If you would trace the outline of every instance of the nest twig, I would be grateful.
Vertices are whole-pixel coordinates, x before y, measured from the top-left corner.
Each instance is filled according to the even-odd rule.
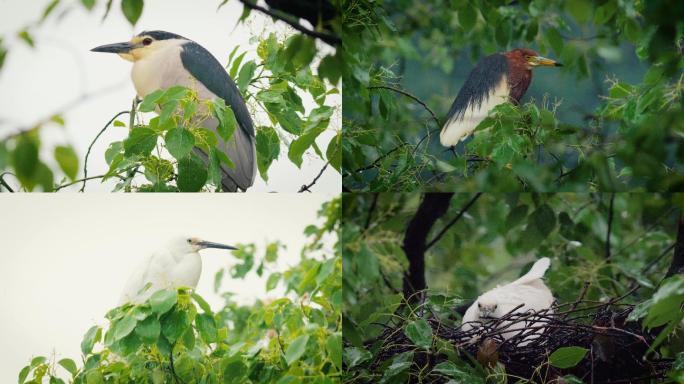
[[[486,339],[495,342],[498,362],[504,367],[511,384],[523,378],[536,383],[561,383],[561,377],[570,374],[582,379],[586,383],[635,383],[648,382],[662,378],[671,367],[672,359],[644,359],[645,354],[657,334],[642,330],[639,324],[626,320],[634,305],[618,303],[631,292],[602,304],[583,300],[585,289],[576,302],[561,305],[539,312],[516,312],[522,305],[501,317],[467,330],[447,325],[430,311],[423,311],[423,316],[431,327],[434,336],[450,343],[463,360],[475,362],[474,358]],[[416,346],[404,333],[403,324],[387,326],[380,335],[367,345],[374,350],[374,359],[363,368],[369,372],[376,372],[399,354],[410,351],[414,353],[409,382],[446,383],[449,378],[432,370],[434,366],[449,359],[445,353],[430,351]],[[577,365],[566,369],[560,369],[549,364],[549,356],[560,347],[576,346],[585,348],[589,351]]]

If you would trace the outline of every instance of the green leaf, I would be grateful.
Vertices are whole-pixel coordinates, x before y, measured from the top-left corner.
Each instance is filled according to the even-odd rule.
[[[37,171],[39,162],[38,159],[38,153],[39,149],[37,141],[33,139],[26,134],[22,134],[17,140],[17,143],[11,157],[13,166],[18,177],[24,184],[25,181],[33,179]]]
[[[318,74],[321,79],[327,79],[333,85],[337,85],[342,75],[342,69],[344,68],[342,60],[337,55],[329,55],[324,57],[321,61],[318,68]]]
[[[684,302],[684,275],[675,275],[663,281],[658,290],[652,297],[652,302],[647,315],[642,324],[648,328],[652,328],[664,325],[669,322],[678,321],[682,314],[681,307]]]
[[[110,331],[113,335],[113,341],[117,341],[122,339],[130,334],[136,327],[137,321],[134,317],[127,315],[120,320],[115,323]]]
[[[20,372],[19,374],[18,381],[19,384],[23,384],[25,381],[30,371],[31,367],[29,366],[25,366]]]
[[[55,149],[54,156],[57,162],[62,170],[72,181],[75,180],[78,172],[78,158],[72,146],[57,146]]]
[[[466,368],[458,365],[451,361],[445,361],[438,364],[433,368],[433,372],[437,372],[448,377],[460,380],[457,382],[472,383],[481,383],[482,379]]]
[[[208,173],[207,168],[202,160],[194,153],[190,153],[190,155],[178,161],[178,171],[177,186],[181,192],[195,192],[200,191],[205,184],[207,180]]]
[[[131,130],[128,137],[124,141],[125,156],[128,157],[135,155],[149,155],[154,148],[157,142],[157,135],[155,131],[149,128],[139,127]]]
[[[564,42],[559,32],[556,28],[548,28],[545,33],[545,36],[550,45],[553,49],[557,56],[562,54]]]
[[[326,347],[328,354],[330,358],[337,368],[338,370],[342,370],[342,338],[340,333],[328,335],[326,342]]]
[[[153,92],[145,96],[143,100],[139,105],[138,109],[142,112],[149,112],[154,111],[158,101],[164,96],[165,90],[160,89]]]
[[[161,326],[159,320],[154,316],[149,316],[142,321],[136,326],[135,331],[136,335],[144,342],[148,344],[152,344],[156,343],[161,331]]]
[[[175,310],[165,314],[162,318],[161,322],[163,335],[173,344],[178,338],[184,334],[190,325],[190,320],[187,313],[184,311]]]
[[[586,0],[574,0],[572,1],[565,2],[565,8],[575,20],[579,23],[583,23],[589,20],[592,14],[593,6],[591,2]]]
[[[210,305],[200,296],[197,294],[193,292],[191,296],[196,302],[200,307],[201,309],[207,313],[211,314],[212,312]]]
[[[165,290],[161,290],[156,292],[150,297],[149,301],[153,312],[159,314],[163,314],[169,311],[176,303],[178,299],[178,295],[176,289],[167,289]]]
[[[579,363],[584,357],[588,351],[588,349],[574,346],[569,347],[563,347],[556,350],[549,356],[549,363],[553,366],[558,368],[565,369],[573,367]]]
[[[73,360],[68,358],[65,358],[58,361],[58,364],[64,368],[70,373],[72,374],[72,376],[76,374],[78,370],[77,366]]]
[[[267,292],[270,291],[276,287],[282,276],[282,274],[278,272],[275,272],[271,274],[267,280],[266,287]]]
[[[429,348],[432,343],[432,335],[433,337],[432,329],[425,319],[419,319],[418,320],[412,321],[407,324],[404,329],[405,334],[415,345],[426,348]]]
[[[36,47],[35,46],[35,43],[31,35],[28,31],[29,30],[24,29],[18,33],[18,37],[28,45],[32,48]]]
[[[237,83],[239,89],[241,93],[245,92],[254,75],[256,68],[256,64],[253,60],[246,63],[241,69],[238,76]]]
[[[458,11],[458,20],[462,27],[466,32],[472,30],[475,25],[477,21],[477,9],[469,4],[464,7]]]
[[[354,347],[349,347],[344,350],[343,356],[349,368],[352,368],[357,365],[372,358],[372,354],[368,351],[366,349]],[[345,338],[346,336],[346,330],[345,332]]]
[[[95,4],[95,0],[81,0],[81,2],[86,9],[90,11],[91,10],[92,10]]]
[[[280,151],[280,140],[275,130],[271,127],[261,127],[257,130],[256,137],[257,167],[263,180],[268,181],[268,170],[273,161],[278,158]]]
[[[122,0],[121,6],[124,14],[126,18],[130,23],[131,25],[135,25],[140,17],[142,13],[144,3],[143,0]]]
[[[202,338],[206,344],[213,343],[217,341],[217,329],[215,321],[212,315],[204,313],[205,314],[199,314],[195,319],[196,326],[201,338]]]
[[[181,127],[177,127],[169,130],[165,136],[166,148],[173,157],[180,160],[190,154],[195,144],[195,139],[192,133],[186,129]]]
[[[338,132],[337,135],[333,136],[330,141],[327,147],[326,152],[326,157],[331,166],[339,172],[341,172],[342,153],[341,138],[341,132]]]
[[[219,120],[219,125],[217,126],[217,130],[219,134],[224,141],[229,141],[232,137],[234,133],[237,126],[237,121],[233,111],[228,105],[223,111],[222,117]]]
[[[306,345],[309,339],[309,335],[301,335],[294,339],[291,344],[287,348],[285,354],[285,359],[288,365],[288,366],[295,362],[299,360],[304,353],[306,349]]]
[[[81,344],[81,350],[84,356],[90,354],[95,344],[101,340],[101,335],[102,329],[97,326],[93,326],[87,331]]]

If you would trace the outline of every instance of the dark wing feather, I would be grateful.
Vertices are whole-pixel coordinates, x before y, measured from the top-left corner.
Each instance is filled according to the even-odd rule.
[[[447,116],[446,121],[462,117],[469,106],[481,106],[482,104],[501,81],[502,76],[508,75],[508,63],[506,57],[500,53],[496,53],[480,60],[469,75],[452,105]]]
[[[255,137],[253,123],[245,103],[235,83],[214,56],[205,49],[195,42],[190,41],[182,45],[181,59],[184,66],[194,77],[208,88],[212,92],[223,99],[232,109],[240,128],[251,137]]]

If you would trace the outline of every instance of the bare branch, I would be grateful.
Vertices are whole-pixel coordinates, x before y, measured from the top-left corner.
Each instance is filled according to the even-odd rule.
[[[306,185],[306,184],[301,187],[298,192],[298,193],[307,192],[311,192],[310,189],[317,182],[324,172],[330,163],[328,161],[319,172],[318,174],[313,180],[310,184]]]

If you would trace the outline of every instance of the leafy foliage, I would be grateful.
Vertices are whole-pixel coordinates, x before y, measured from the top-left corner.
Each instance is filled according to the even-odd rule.
[[[303,34],[293,34],[284,37],[271,33],[253,40],[258,58],[253,60],[238,46],[230,53],[226,68],[249,106],[256,125],[256,161],[260,177],[267,182],[269,167],[285,153],[292,163],[301,168],[305,154],[328,163],[340,173],[341,167],[341,133],[331,122],[336,106],[330,102],[330,95],[339,94],[338,85],[342,70],[337,53],[321,53],[314,39]],[[202,120],[213,117],[219,120],[218,135],[225,140],[229,139],[238,127],[233,111],[220,100],[210,102],[200,101],[191,90],[177,87],[148,94],[138,107],[130,111],[129,136],[122,142],[111,142],[105,157],[110,170],[95,178],[119,180],[114,191],[207,191],[220,190],[220,165],[234,167],[233,160],[217,147],[217,135],[201,126]],[[44,191],[59,190],[83,180],[77,180],[79,165],[83,163],[83,178],[87,178],[87,161],[80,161],[74,149],[66,144],[58,145],[54,152],[55,159],[66,179],[54,180],[56,171],[50,168],[51,161],[40,157],[41,130],[48,123],[66,124],[61,116],[54,116],[29,130],[0,139],[0,170],[14,174],[23,190],[30,191],[39,186]],[[120,9],[131,24],[135,24],[144,10],[144,0],[122,0]],[[57,0],[49,4],[43,15],[43,21],[57,9],[70,7]],[[19,37],[30,46],[36,45],[30,29],[20,31]],[[338,130],[335,139],[322,143],[319,137],[322,133],[334,129]],[[206,161],[191,152],[194,145],[200,148],[208,155]],[[145,121],[143,114],[157,110],[160,115]],[[94,1],[82,1],[82,6],[89,10],[93,8]],[[0,40],[0,60],[4,60],[6,50]],[[241,23],[250,15],[250,8],[245,8]],[[123,122],[114,119],[103,130],[111,124],[122,126]],[[111,0],[107,4],[106,17],[112,6]],[[311,99],[314,107],[306,107]]]
[[[344,195],[342,232],[344,272],[344,343],[345,381],[358,383],[431,381],[506,382],[506,373],[500,365],[490,368],[468,359],[435,332],[436,327],[458,329],[460,325],[459,307],[467,305],[482,292],[504,282],[512,281],[528,270],[535,259],[544,256],[552,258],[551,268],[544,278],[559,303],[574,303],[588,282],[585,299],[592,303],[602,303],[636,289],[626,300],[636,305],[628,320],[641,322],[644,332],[654,332],[651,352],[671,361],[681,353],[683,346],[677,327],[682,319],[682,276],[678,275],[662,280],[672,257],[678,217],[684,203],[679,195],[635,194],[483,194],[425,253],[425,275],[428,288],[419,304],[410,302],[402,293],[409,262],[401,246],[408,223],[415,214],[421,201],[421,194],[348,194]],[[585,348],[571,347],[548,351],[548,365],[564,369],[573,367],[589,355]],[[413,347],[411,354],[404,352],[390,358],[381,354],[383,340],[381,336],[388,328],[397,329]],[[448,211],[436,223],[427,237],[429,244],[456,216],[472,195],[456,194],[451,199]],[[673,365],[669,375],[678,375],[677,367]],[[439,324],[430,326],[425,321]]]
[[[311,239],[302,251],[302,258],[299,264],[283,272],[275,272],[267,277],[264,273],[278,258],[278,253],[283,247],[277,242],[265,246],[265,256],[257,258],[255,245],[243,245],[235,255],[244,261],[253,260],[230,272],[234,278],[243,278],[247,272],[254,271],[268,282],[269,290],[282,283],[287,296],[271,301],[258,301],[252,305],[237,305],[230,292],[224,292],[225,305],[214,311],[202,297],[188,289],[158,291],[142,304],[126,304],[107,312],[108,327],[94,326],[87,331],[81,344],[83,364],[78,364],[69,358],[56,362],[43,357],[36,357],[19,373],[19,383],[41,383],[49,378],[51,383],[94,383],[117,382],[156,383],[285,383],[296,382],[329,383],[339,382],[342,355],[341,284],[342,262],[339,252],[338,239],[340,199],[324,203],[319,213],[324,224],[307,226],[305,233]],[[335,247],[330,250],[331,241]],[[65,372],[58,370],[61,365]]]
[[[497,1],[455,1],[435,0],[417,3],[401,0],[347,2],[344,24],[345,70],[343,164],[344,186],[353,191],[455,190],[488,191],[565,191],[680,190],[682,175],[681,129],[683,125],[681,27],[662,28],[682,9],[669,2],[603,1],[597,6],[587,1],[534,0],[517,2]],[[529,95],[520,106],[502,105],[477,127],[474,137],[452,151],[441,146],[436,138],[448,109],[474,62],[491,53],[527,46],[564,63],[563,69],[536,69]]]

